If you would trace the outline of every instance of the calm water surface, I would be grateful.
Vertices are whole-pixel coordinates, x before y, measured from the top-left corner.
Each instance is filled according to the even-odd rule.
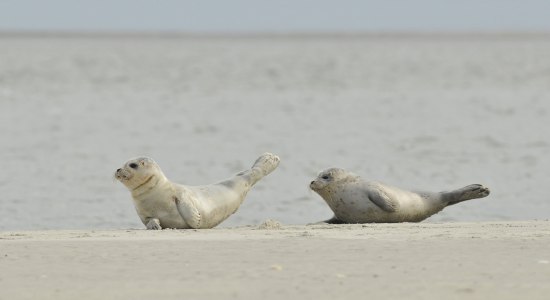
[[[269,150],[282,158],[280,168],[256,185],[239,211],[221,226],[253,225],[271,217],[287,224],[306,224],[331,217],[331,212],[319,196],[308,190],[308,184],[322,169],[340,166],[367,178],[402,187],[436,191],[457,188],[474,182],[488,185],[493,193],[487,198],[467,202],[448,208],[425,222],[549,219],[550,215],[550,133],[550,36],[383,37],[365,36],[336,37],[220,38],[89,37],[85,38],[0,36],[0,119],[1,125],[0,230],[96,228],[142,228],[127,190],[113,179],[113,172],[129,158],[142,155],[153,157],[171,180],[189,185],[211,183],[248,168],[261,153]]]

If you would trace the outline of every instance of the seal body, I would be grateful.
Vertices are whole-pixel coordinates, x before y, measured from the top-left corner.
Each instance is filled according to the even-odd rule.
[[[167,179],[158,165],[151,158],[143,157],[130,160],[115,172],[115,178],[124,184],[130,191],[139,217],[148,229],[175,228],[179,229],[196,228],[212,228],[219,224],[235,212],[244,200],[248,192],[256,182],[273,171],[278,166],[280,159],[271,153],[265,153],[257,159],[251,169],[241,172],[230,178],[214,184],[199,186],[188,186],[174,183]]]
[[[471,185],[449,192],[425,192],[409,191],[372,181],[366,181],[358,176],[339,168],[332,168],[321,172],[315,180],[310,183],[310,188],[323,198],[335,214],[334,218],[327,221],[329,223],[383,223],[406,222],[419,222],[442,210],[447,206],[471,199],[486,197],[490,193],[488,188],[478,184]]]

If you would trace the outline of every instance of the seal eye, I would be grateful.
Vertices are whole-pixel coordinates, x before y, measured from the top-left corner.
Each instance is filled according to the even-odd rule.
[[[129,167],[133,169],[137,169],[138,167],[139,166],[135,163],[131,163],[130,162]]]
[[[327,180],[331,177],[328,175],[323,175],[321,178],[325,180]]]

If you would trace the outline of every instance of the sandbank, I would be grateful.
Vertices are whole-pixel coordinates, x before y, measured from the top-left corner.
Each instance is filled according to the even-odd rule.
[[[202,230],[174,230],[148,231],[141,229],[117,230],[73,230],[0,232],[0,299],[231,299],[397,299],[546,299],[550,293],[550,221],[523,221],[518,222],[373,224],[339,225],[279,226],[276,222],[256,226]]]

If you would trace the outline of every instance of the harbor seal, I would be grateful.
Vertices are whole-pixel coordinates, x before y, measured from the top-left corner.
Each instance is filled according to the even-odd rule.
[[[408,191],[377,182],[367,181],[356,175],[339,168],[331,168],[321,172],[315,180],[310,183],[310,188],[322,197],[327,203],[336,216],[324,222],[331,223],[385,223],[408,222],[419,222],[442,210],[446,207],[468,200],[485,197],[490,193],[489,189],[479,184],[473,184],[453,191],[436,193],[430,192],[420,192]]]
[[[151,158],[141,157],[130,160],[115,172],[115,178],[125,185],[131,193],[137,213],[147,229],[160,229],[164,228],[185,229],[213,228],[233,214],[239,207],[252,186],[265,176],[272,172],[278,166],[280,158],[270,153],[265,153],[256,160],[251,169],[241,172],[230,178],[214,184],[199,186],[189,186],[173,183],[166,178],[158,165]]]

